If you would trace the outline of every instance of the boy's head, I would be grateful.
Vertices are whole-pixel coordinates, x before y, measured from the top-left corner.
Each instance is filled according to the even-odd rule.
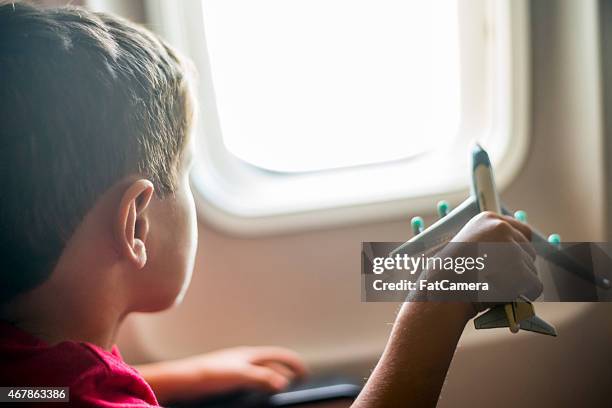
[[[188,138],[193,109],[184,65],[173,50],[146,30],[116,17],[75,8],[41,9],[25,4],[0,2],[0,300],[9,300],[47,283],[59,269],[70,269],[69,279],[97,280],[102,265],[113,270],[111,279],[120,286],[110,290],[125,291],[126,282],[133,284],[142,300],[133,304],[136,309],[155,309],[168,306],[184,287],[192,268],[196,235],[193,202],[186,175],[190,153]]]

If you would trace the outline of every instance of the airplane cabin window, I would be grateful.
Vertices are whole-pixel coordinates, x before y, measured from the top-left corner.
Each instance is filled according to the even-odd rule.
[[[517,173],[527,150],[529,75],[528,59],[527,1],[495,0],[409,2],[397,0],[186,0],[179,2],[148,0],[151,26],[195,62],[199,122],[194,132],[198,152],[192,176],[200,216],[217,227],[241,235],[256,235],[398,217],[412,211],[434,211],[434,203],[440,199],[457,203],[467,192],[469,178],[466,172],[469,147],[476,139],[486,145],[496,169],[496,178],[502,190]]]
[[[427,2],[408,2],[401,0],[374,0],[364,1],[342,0],[204,0],[203,5],[203,20],[222,137],[228,151],[246,162],[264,169],[280,172],[304,172],[383,162],[409,158],[451,143],[459,131],[460,109],[460,91],[459,40],[457,0],[438,0]]]

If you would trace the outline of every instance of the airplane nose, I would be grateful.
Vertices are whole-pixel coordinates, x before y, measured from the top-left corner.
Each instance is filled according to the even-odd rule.
[[[480,165],[484,165],[491,168],[491,165],[488,153],[478,144],[475,144],[472,150],[472,171]]]

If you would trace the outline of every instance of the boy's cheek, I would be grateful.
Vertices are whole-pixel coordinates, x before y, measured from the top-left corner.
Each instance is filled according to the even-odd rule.
[[[180,224],[180,231],[177,231],[181,238],[181,242],[176,243],[181,247],[177,248],[182,253],[182,257],[185,263],[185,267],[190,274],[193,269],[195,261],[198,239],[198,234],[197,217],[195,204],[188,180],[186,180],[176,196],[177,202],[179,209],[178,213],[182,219],[176,224]]]
[[[177,249],[182,252],[182,258],[184,263],[183,267],[184,273],[182,279],[182,287],[177,297],[176,302],[180,302],[188,288],[190,283],[195,264],[196,254],[198,243],[198,229],[196,211],[195,205],[191,191],[189,189],[186,195],[185,214],[186,215],[184,236],[185,240],[182,244],[182,248]]]
[[[183,191],[182,194],[177,193],[174,197],[158,201],[152,204],[150,215],[150,236],[146,244],[148,261],[143,271],[143,278],[149,282],[149,288],[155,308],[166,308],[181,300],[189,285],[194,265],[197,246],[197,224],[193,199]]]

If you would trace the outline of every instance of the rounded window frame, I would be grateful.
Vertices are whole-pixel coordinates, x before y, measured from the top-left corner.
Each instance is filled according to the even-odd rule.
[[[307,173],[275,173],[253,166],[233,156],[224,146],[217,112],[203,25],[201,0],[185,0],[174,2],[147,0],[147,11],[151,27],[193,60],[198,70],[196,93],[199,103],[198,122],[194,130],[197,152],[191,179],[199,215],[212,226],[233,235],[255,236],[403,218],[412,213],[433,213],[437,201],[441,199],[458,204],[468,193],[467,151],[463,157],[457,157],[457,143],[409,160]],[[528,4],[526,0],[480,0],[486,17],[485,25],[493,42],[486,63],[491,64],[488,111],[488,126],[478,132],[478,139],[488,147],[495,167],[497,184],[502,191],[518,174],[527,155],[529,139],[528,131],[530,102]],[[464,125],[461,134],[455,142],[465,145],[466,138],[472,138]],[[422,177],[424,169],[431,173],[426,178]]]

